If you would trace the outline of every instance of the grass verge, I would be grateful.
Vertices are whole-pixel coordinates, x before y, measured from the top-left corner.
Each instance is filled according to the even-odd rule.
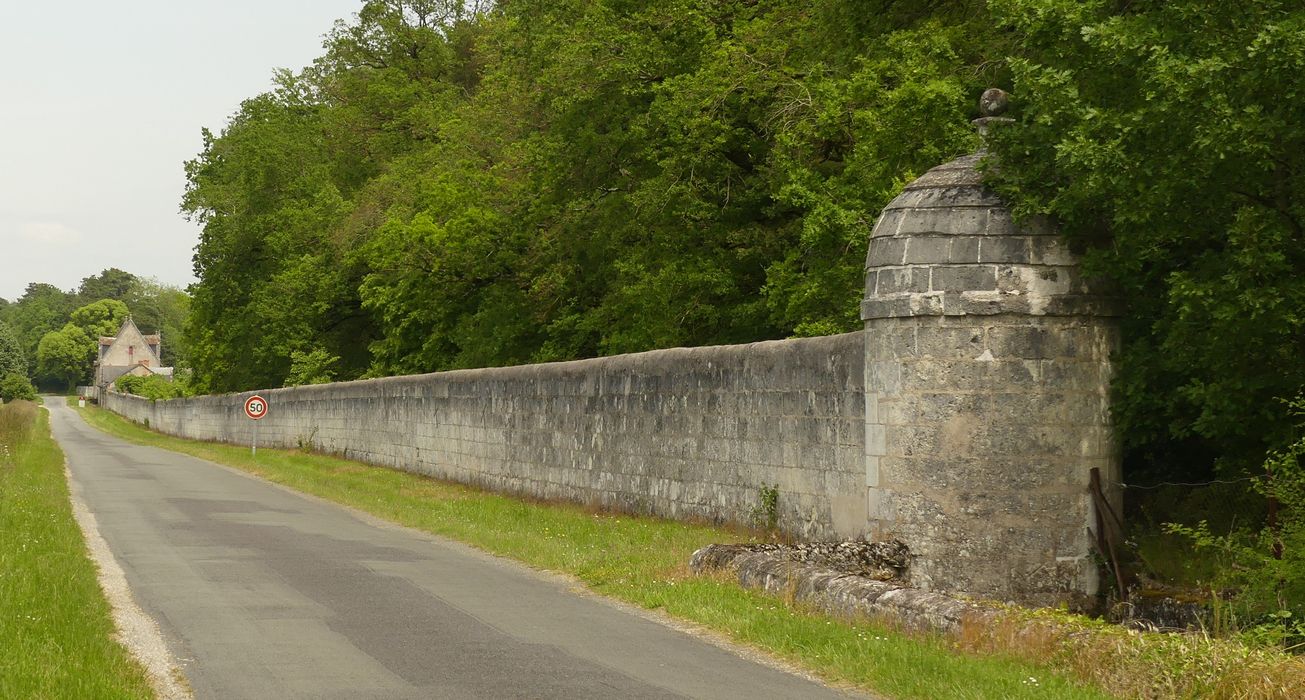
[[[808,669],[831,682],[870,690],[895,698],[943,699],[1034,698],[1104,698],[1104,693],[1002,649],[979,655],[958,651],[956,640],[908,636],[871,621],[848,622],[786,604],[782,599],[743,589],[728,579],[689,575],[685,565],[692,551],[709,543],[738,540],[741,533],[721,528],[601,512],[574,506],[516,499],[398,471],[332,457],[289,450],[260,449],[255,460],[247,447],[182,440],[151,432],[100,408],[78,409],[90,425],[131,442],[165,448],[231,466],[272,481],[418,529],[456,539],[535,567],[572,574],[598,593],[702,625]]]
[[[1305,697],[1305,657],[1288,655],[1276,648],[1247,644],[1202,633],[1158,633],[1138,631],[1053,610],[1011,609],[996,620],[988,620],[982,625],[966,625],[957,636],[957,647],[977,654],[1018,654],[1021,658],[1062,671],[1107,690],[1118,697],[1151,700],[1190,699],[1213,700],[1297,700]]]
[[[48,415],[31,403],[18,401],[0,407],[0,698],[153,698],[145,673],[114,638],[112,618],[70,507],[62,453],[49,435]]]

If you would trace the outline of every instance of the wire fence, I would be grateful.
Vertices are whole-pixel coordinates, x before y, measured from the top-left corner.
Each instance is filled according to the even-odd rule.
[[[1257,477],[1249,476],[1235,479],[1219,479],[1201,482],[1161,482],[1153,484],[1132,484],[1124,482],[1106,480],[1110,483],[1119,486],[1126,490],[1153,490],[1170,487],[1181,487],[1194,488],[1225,484],[1236,484],[1254,481]]]
[[[1218,564],[1210,559],[1217,553],[1198,550],[1192,537],[1182,534],[1182,528],[1203,528],[1215,537],[1257,532],[1269,523],[1276,505],[1254,488],[1253,484],[1260,476],[1217,478],[1199,481],[1113,481],[1094,474],[1090,487],[1096,513],[1091,529],[1097,554],[1111,574],[1119,599],[1126,600],[1140,578],[1183,585],[1206,579]],[[1107,494],[1123,493],[1123,508]]]

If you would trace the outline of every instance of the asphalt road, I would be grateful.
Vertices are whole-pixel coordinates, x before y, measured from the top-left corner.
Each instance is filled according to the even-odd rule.
[[[569,590],[563,581],[441,539],[375,521],[202,460],[124,442],[96,431],[57,399],[48,401],[54,434],[67,455],[70,469],[142,609],[155,619],[198,698],[796,698],[830,698],[847,696],[791,674],[751,661],[718,646],[596,598]]]

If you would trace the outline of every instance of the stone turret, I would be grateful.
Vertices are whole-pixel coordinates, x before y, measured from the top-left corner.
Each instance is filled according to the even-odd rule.
[[[982,150],[927,171],[884,208],[872,232],[861,315],[866,330],[867,476],[870,535],[878,539],[900,538],[915,555],[910,574],[913,585],[1040,604],[1071,602],[1098,589],[1089,529],[1096,529],[1088,475],[1095,466],[1109,485],[1119,480],[1118,452],[1109,419],[1108,389],[1118,336],[1113,305],[1082,273],[1074,256],[1050,224],[1040,221],[1016,223],[1001,200],[984,186],[979,168]],[[1001,121],[1006,97],[989,90],[982,103],[981,131]]]

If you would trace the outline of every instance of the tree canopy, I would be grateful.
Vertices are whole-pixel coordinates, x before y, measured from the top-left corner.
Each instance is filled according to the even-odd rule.
[[[1192,0],[1119,4],[1064,0],[993,0],[997,18],[1015,33],[1022,55],[1010,59],[1020,124],[1000,134],[1002,189],[1025,213],[1052,214],[1069,237],[1089,252],[1088,266],[1115,281],[1125,301],[1124,343],[1116,385],[1115,414],[1136,463],[1159,465],[1170,471],[1209,467],[1215,455],[1232,468],[1258,463],[1266,450],[1291,444],[1300,430],[1285,404],[1305,389],[1305,12],[1298,3],[1275,0],[1214,4]]]
[[[15,373],[27,376],[27,361],[21,345],[18,338],[6,323],[0,320],[0,378]]]
[[[41,283],[29,284],[23,296],[15,301],[0,306],[0,368],[5,367],[7,354],[4,327],[9,329],[23,362],[21,374],[51,388],[62,389],[91,379],[97,337],[114,335],[129,314],[144,332],[163,334],[164,363],[187,368],[189,360],[183,330],[189,307],[189,295],[182,290],[114,268],[83,279],[77,291],[63,291],[52,285]],[[58,337],[47,342],[43,361],[40,347],[43,340],[52,335]]]
[[[139,278],[132,274],[117,268],[108,268],[97,275],[85,278],[81,282],[77,291],[78,303],[85,304],[104,299],[124,299],[135,287],[140,282]]]
[[[38,342],[47,333],[60,328],[67,322],[72,311],[77,306],[74,294],[63,291],[52,285],[41,283],[32,283],[27,286],[23,295],[0,311],[4,320],[16,334],[28,364],[25,372],[30,376],[35,376]]]
[[[286,383],[297,357],[332,357],[338,378],[565,359],[648,349],[830,333],[855,329],[864,243],[876,212],[910,176],[976,145],[967,123],[972,99],[993,76],[972,68],[985,62],[976,2],[943,2],[935,13],[917,13],[898,1],[877,3],[884,11],[869,18],[842,2],[680,2],[502,2],[486,12],[455,2],[370,2],[328,36],[323,57],[300,73],[280,73],[275,90],[246,100],[219,135],[206,132],[204,152],[188,164],[189,188],[182,207],[203,224],[190,329],[198,383],[215,392]]]
[[[1013,88],[1018,126],[994,137],[1000,187],[1022,213],[1050,214],[1129,299],[1116,406],[1132,459],[1176,471],[1210,469],[1216,457],[1244,466],[1294,434],[1283,403],[1305,387],[1305,289],[1302,285],[1302,9],[1276,0],[1235,3],[1039,0],[723,0],[500,1],[490,8],[449,0],[370,0],[327,36],[322,57],[301,71],[278,73],[275,90],[247,99],[219,133],[205,132],[203,151],[188,164],[184,210],[203,224],[187,338],[199,389],[226,391],[313,381],[577,358],[657,348],[835,333],[856,329],[866,239],[879,209],[918,173],[979,146],[968,122],[985,87]]]
[[[99,347],[98,337],[114,335],[129,315],[127,304],[113,299],[104,299],[79,307],[71,313],[69,322],[60,330],[47,333],[39,341],[37,353],[37,368],[40,376],[66,386],[69,390],[81,383],[90,384]]]

